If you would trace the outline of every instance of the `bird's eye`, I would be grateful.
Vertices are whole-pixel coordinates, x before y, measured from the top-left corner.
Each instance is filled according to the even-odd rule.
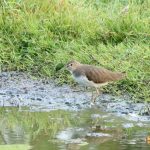
[[[72,66],[72,64],[69,65]]]

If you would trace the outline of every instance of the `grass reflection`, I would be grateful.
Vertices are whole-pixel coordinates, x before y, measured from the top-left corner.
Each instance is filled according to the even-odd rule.
[[[95,149],[99,149],[101,147],[106,150],[108,146],[115,150],[121,145],[120,141],[125,143],[128,147],[128,143],[134,140],[137,142],[144,142],[143,137],[148,136],[149,134],[149,128],[141,127],[137,126],[137,124],[115,116],[111,114],[102,112],[98,108],[98,110],[94,109],[90,109],[78,112],[72,112],[62,110],[58,110],[47,112],[29,112],[26,107],[21,109],[25,111],[21,111],[17,108],[10,108],[6,107],[4,108],[0,108],[0,145],[7,145],[7,148],[12,145],[21,145],[21,149],[25,147],[22,145],[27,145],[27,150],[30,144],[33,150],[45,150],[72,149],[87,149],[94,146]],[[69,140],[74,139],[84,139],[81,145],[76,143],[71,142],[66,144],[60,141],[63,141],[57,137],[63,134],[62,133],[68,134]],[[112,136],[97,137],[91,136],[87,136],[87,133],[103,133],[109,134]],[[123,125],[133,125],[129,128],[124,129]],[[84,142],[88,143],[87,145],[83,146]]]
[[[16,127],[17,126],[21,126],[19,127],[23,128],[24,132],[29,132],[33,136],[32,138],[36,137],[41,132],[52,137],[60,130],[61,130],[75,123],[74,119],[71,116],[71,112],[67,112],[62,110],[53,111],[49,112],[36,112],[22,111],[18,111],[18,109],[16,108],[1,108],[0,111],[0,128],[1,132],[2,130],[7,128],[12,129]]]

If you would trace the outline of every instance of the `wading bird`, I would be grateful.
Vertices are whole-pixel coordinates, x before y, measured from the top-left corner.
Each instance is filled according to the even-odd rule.
[[[125,74],[120,72],[113,72],[104,68],[97,67],[92,65],[82,64],[80,62],[73,60],[69,62],[68,62],[66,66],[68,70],[72,75],[75,81],[84,86],[89,87],[94,87],[96,90],[96,96],[94,97],[92,92],[92,96],[91,101],[95,103],[95,101],[100,92],[98,88],[99,88],[106,85],[111,82],[123,79],[125,76]]]

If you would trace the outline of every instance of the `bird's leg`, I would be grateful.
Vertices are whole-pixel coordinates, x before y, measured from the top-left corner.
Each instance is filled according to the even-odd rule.
[[[97,98],[101,92],[98,88],[95,87],[96,91],[95,95],[96,94],[94,97],[94,92],[92,91],[91,104],[94,105],[94,103],[95,103]]]
[[[99,95],[100,91],[99,92],[98,88],[96,88],[97,96]]]
[[[93,91],[92,89],[91,101],[93,100]]]
[[[95,100],[93,99],[95,99],[94,95],[94,91],[92,89],[91,101],[91,105],[93,105],[93,103]]]
[[[94,104],[95,103],[97,96],[98,98],[99,92],[98,88],[96,88],[96,89],[96,95],[93,100]]]
[[[96,95],[94,97],[94,92],[92,90],[92,98],[91,99],[92,103],[95,103],[96,99],[99,94],[99,91],[96,87]]]

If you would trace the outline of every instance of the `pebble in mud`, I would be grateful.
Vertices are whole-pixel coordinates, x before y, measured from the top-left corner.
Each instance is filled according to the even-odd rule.
[[[97,133],[91,132],[93,133],[87,133],[87,135],[85,136],[92,137],[111,137],[111,135],[106,133]]]
[[[36,105],[36,109],[41,108],[47,109],[48,111],[56,109],[59,109],[75,111],[79,111],[86,108],[89,108],[90,103],[91,93],[90,91],[83,91],[83,90],[76,92],[73,88],[68,85],[64,84],[63,86],[57,86],[54,81],[50,80],[38,79],[34,79],[28,75],[24,73],[18,72],[3,72],[1,73],[0,74],[0,105],[3,106],[14,106],[15,104],[21,106],[31,106]],[[136,104],[131,102],[129,97],[125,96],[114,96],[107,94],[102,94],[97,100],[95,106],[96,108],[109,112],[113,112],[123,114],[139,114],[139,111],[143,109],[146,106],[142,103],[138,103]],[[14,102],[13,104],[11,103]]]
[[[71,103],[67,102],[64,103],[68,106],[71,106]]]

